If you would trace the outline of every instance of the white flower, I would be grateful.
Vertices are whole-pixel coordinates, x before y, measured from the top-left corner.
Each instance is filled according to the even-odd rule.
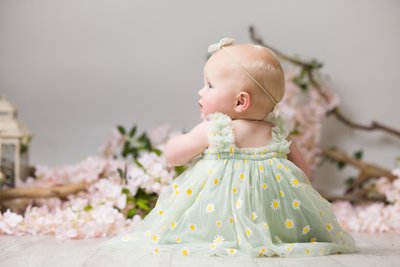
[[[22,216],[12,212],[11,211],[7,209],[7,211],[3,214],[2,219],[0,216],[0,233],[3,232],[8,233],[6,234],[11,234],[16,227],[20,224],[23,223],[23,218]]]
[[[127,195],[125,194],[121,194],[119,198],[117,200],[117,205],[116,205],[120,210],[121,208],[121,210],[125,208],[126,206]]]
[[[214,211],[215,207],[215,205],[213,203],[209,203],[206,207],[206,212],[208,213],[212,213]]]
[[[280,207],[280,201],[277,199],[273,199],[273,201],[271,203],[271,208],[274,210],[278,210]]]
[[[185,247],[181,249],[181,251],[182,255],[186,256],[190,253],[189,249],[188,249]]]
[[[296,178],[292,178],[291,181],[291,186],[295,188],[299,187],[300,183],[298,179]]]
[[[226,251],[231,255],[235,255],[237,251],[237,249],[231,248],[226,248]]]
[[[245,230],[245,232],[248,237],[252,236],[253,232],[252,231],[248,226]]]
[[[240,209],[243,203],[244,202],[240,199],[238,199],[236,203],[236,208],[239,209]]]
[[[189,230],[194,231],[198,230],[197,229],[197,228],[196,224],[191,223],[190,225],[189,223]]]
[[[213,241],[215,243],[221,243],[225,240],[223,236],[222,235],[219,235],[215,236],[215,237]]]
[[[303,226],[302,233],[304,235],[306,234],[311,230],[310,225],[306,225],[304,228]]]
[[[297,211],[300,207],[301,203],[298,199],[294,199],[292,202],[292,206],[294,210],[295,208]]]
[[[333,227],[331,223],[327,223],[325,224],[326,228],[329,232],[333,230]]]
[[[291,229],[294,228],[294,221],[291,219],[286,219],[285,222],[285,226],[287,229]]]

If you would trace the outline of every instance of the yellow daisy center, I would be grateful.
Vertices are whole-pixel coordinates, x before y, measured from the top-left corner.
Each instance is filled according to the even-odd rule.
[[[267,189],[268,187],[269,186],[265,183],[263,183],[262,186],[263,189]]]
[[[184,247],[181,251],[184,256],[187,256],[189,254],[189,250],[185,248]]]
[[[290,229],[294,227],[294,223],[292,219],[286,219],[285,224],[286,224],[286,228]]]
[[[151,238],[153,242],[157,242],[159,238],[158,235],[154,234],[153,234]]]

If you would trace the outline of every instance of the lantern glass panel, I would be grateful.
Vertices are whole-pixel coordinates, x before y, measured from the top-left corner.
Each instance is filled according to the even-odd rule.
[[[1,160],[0,167],[5,179],[3,183],[4,184],[8,186],[13,187],[15,186],[15,178],[16,172],[15,163],[16,145],[12,144],[1,144]]]
[[[26,180],[27,176],[29,175],[28,158],[28,152],[29,148],[27,146],[24,151],[24,152],[21,153],[20,162],[20,175],[19,175],[21,180]]]

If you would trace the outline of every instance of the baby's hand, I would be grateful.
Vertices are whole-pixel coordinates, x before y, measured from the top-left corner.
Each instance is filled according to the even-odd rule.
[[[208,128],[206,120],[197,125],[188,133],[173,137],[172,139],[168,141],[165,147],[165,156],[169,164],[174,166],[178,166],[183,165],[187,163],[196,156],[203,152],[208,146],[208,134],[207,136]]]
[[[311,172],[307,163],[304,159],[304,157],[301,153],[296,144],[294,140],[289,136],[287,139],[288,141],[292,141],[291,142],[290,148],[289,146],[290,151],[288,155],[288,160],[289,160],[299,167],[307,176],[308,177],[310,177],[311,173]]]

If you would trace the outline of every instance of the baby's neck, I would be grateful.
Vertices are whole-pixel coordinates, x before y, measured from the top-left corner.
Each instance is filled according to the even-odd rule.
[[[255,121],[264,121],[262,119],[258,119],[248,118],[236,118],[231,120],[240,120]]]
[[[262,121],[265,119],[255,116],[256,115],[242,114],[237,114],[237,115],[232,117],[232,120],[240,120],[257,121]]]

